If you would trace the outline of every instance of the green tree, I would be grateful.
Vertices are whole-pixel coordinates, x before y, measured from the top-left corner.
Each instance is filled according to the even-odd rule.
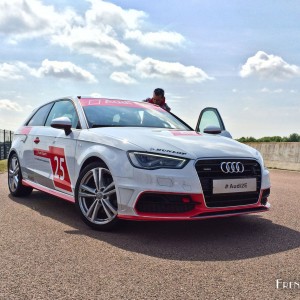
[[[300,135],[296,133],[293,133],[288,136],[289,137],[272,136],[268,136],[257,139],[256,139],[253,137],[242,137],[236,140],[242,143],[259,142],[300,142]]]
[[[291,142],[300,142],[300,135],[296,133],[292,133],[294,134],[290,134],[289,138],[288,136],[288,141]]]

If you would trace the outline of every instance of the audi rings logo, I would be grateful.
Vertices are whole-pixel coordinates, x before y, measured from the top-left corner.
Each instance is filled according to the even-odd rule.
[[[221,167],[222,172],[227,174],[228,173],[243,173],[244,171],[244,165],[240,162],[222,162],[220,167]]]

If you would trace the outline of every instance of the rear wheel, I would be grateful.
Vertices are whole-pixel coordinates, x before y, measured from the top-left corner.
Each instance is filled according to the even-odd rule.
[[[76,186],[76,206],[84,222],[91,227],[98,230],[109,230],[115,227],[119,221],[117,216],[118,208],[117,198],[114,180],[108,168],[103,164],[99,162],[94,162],[85,167],[79,177]]]
[[[8,184],[10,192],[13,196],[18,197],[27,196],[32,192],[32,188],[30,187],[24,186],[22,183],[22,177],[21,170],[18,158],[16,154],[14,154],[9,158],[8,167]]]

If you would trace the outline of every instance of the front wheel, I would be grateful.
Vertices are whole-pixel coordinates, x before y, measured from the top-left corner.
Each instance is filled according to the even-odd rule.
[[[22,183],[22,175],[20,165],[18,158],[16,154],[14,154],[9,158],[8,165],[8,184],[10,192],[13,196],[18,197],[28,196],[32,191],[31,187],[24,186]]]
[[[91,227],[98,230],[109,230],[115,227],[119,221],[117,216],[118,208],[117,198],[114,180],[108,168],[103,164],[99,162],[94,162],[85,167],[81,173],[78,179],[75,192],[76,206],[84,222]]]

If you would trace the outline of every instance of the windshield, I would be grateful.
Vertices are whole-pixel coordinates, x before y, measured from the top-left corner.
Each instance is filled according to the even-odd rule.
[[[120,127],[148,127],[165,128],[183,130],[191,130],[189,128],[170,114],[162,109],[151,104],[146,104],[133,102],[135,105],[124,106],[126,105],[121,106],[113,105],[115,106],[93,105],[83,106],[84,111],[90,128],[101,127],[111,127],[115,126]]]

